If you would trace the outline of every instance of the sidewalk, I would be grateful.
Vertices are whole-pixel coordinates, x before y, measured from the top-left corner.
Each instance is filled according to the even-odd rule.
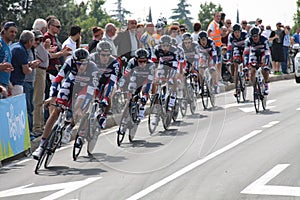
[[[110,128],[117,125],[117,123],[119,123],[121,116],[121,114],[116,114],[112,115],[109,115],[107,119],[106,128]],[[273,82],[283,80],[293,79],[295,75],[293,73],[289,74],[277,75],[270,74],[270,82]],[[2,163],[4,163],[12,161],[18,159],[22,157],[29,156],[30,152],[23,152],[18,155],[14,156],[14,157],[3,160]],[[223,93],[227,91],[233,90],[235,87],[233,83],[229,83],[228,85],[220,86],[220,92]],[[31,141],[31,152],[33,152],[38,146],[40,142],[41,137],[39,137]],[[74,131],[72,135],[71,141],[75,139],[76,131],[76,127],[78,126],[75,126],[73,130]],[[1,167],[1,161],[0,163],[0,169]],[[146,113],[147,115],[147,110]]]

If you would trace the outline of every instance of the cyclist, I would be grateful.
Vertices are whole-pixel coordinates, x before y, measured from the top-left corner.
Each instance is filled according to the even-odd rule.
[[[145,106],[149,96],[149,92],[151,88],[152,83],[154,76],[155,65],[149,58],[149,53],[146,49],[140,48],[135,51],[135,57],[131,58],[128,63],[123,76],[120,80],[120,87],[123,87],[125,82],[129,82],[128,85],[128,91],[132,94],[137,94],[141,92],[142,90],[143,94],[142,101],[141,100],[142,105],[139,108],[138,118],[141,120],[144,116],[145,109],[144,106]]]
[[[50,98],[45,101],[45,105],[54,104],[54,103],[59,104],[66,106],[71,106],[72,94],[78,93],[77,99],[85,99],[82,101],[78,101],[74,107],[79,107],[83,111],[91,98],[94,92],[94,88],[97,86],[98,74],[97,66],[92,62],[89,61],[89,52],[83,48],[79,48],[74,51],[72,57],[67,59],[58,74],[53,81],[50,90]],[[57,119],[61,111],[61,107],[54,107],[54,109],[51,113],[46,123],[45,127],[40,143],[39,147],[33,152],[33,158],[38,160],[42,152],[43,144],[50,134],[53,126]],[[81,106],[77,106],[79,102],[83,102]],[[86,92],[81,91],[86,87]],[[64,78],[66,80],[63,82]],[[76,113],[76,111],[73,112]]]
[[[172,38],[168,35],[164,35],[160,38],[159,45],[154,46],[154,51],[152,55],[152,60],[158,67],[155,75],[155,79],[159,79],[168,80],[171,85],[173,86],[172,89],[173,89],[171,94],[169,103],[168,106],[170,110],[174,107],[176,99],[177,81],[176,82],[177,78],[176,72],[177,74],[178,61],[179,57],[177,48],[176,47],[172,45]],[[155,94],[156,88],[156,84],[154,81],[153,86],[153,91]],[[157,121],[153,123],[157,123],[159,121]]]
[[[230,33],[228,37],[228,43],[227,47],[226,60],[229,61],[229,60],[233,61],[234,68],[233,73],[233,74],[235,85],[237,84],[237,80],[236,77],[238,69],[238,64],[243,62],[243,54],[245,46],[245,41],[247,38],[247,34],[246,32],[242,32],[242,28],[240,24],[235,24],[232,29],[233,29],[233,32]],[[247,80],[248,76],[248,72],[247,74],[248,68],[246,67],[242,70],[245,70],[246,74],[246,81],[249,81]],[[236,96],[236,93],[234,93],[234,96]]]
[[[250,30],[250,35],[245,41],[244,58],[244,62],[245,66],[249,66],[249,63],[256,63],[258,62],[257,58],[259,55],[261,59],[260,61],[264,70],[262,70],[262,73],[265,81],[265,85],[264,95],[268,95],[269,93],[268,83],[269,81],[269,67],[268,67],[270,59],[270,50],[269,46],[268,39],[260,34],[260,28],[258,27],[252,27]],[[252,67],[251,70],[251,79],[252,85],[254,82],[255,75],[256,69],[256,67]]]
[[[97,88],[96,95],[98,96],[99,93],[104,95],[104,96],[101,103],[105,108],[104,112],[101,116],[97,116],[98,122],[101,128],[104,129],[106,125],[107,115],[110,110],[111,106],[111,97],[114,86],[117,81],[120,65],[118,61],[112,54],[112,47],[110,43],[106,41],[100,41],[97,45],[96,50],[97,51],[92,54],[91,55],[91,60],[96,63],[97,66],[99,70],[100,75],[99,84]]]
[[[210,70],[212,77],[212,78],[214,85],[215,93],[219,93],[219,89],[217,77],[217,72],[215,66],[216,66],[217,58],[217,53],[215,47],[214,41],[210,38],[209,39],[208,35],[206,31],[201,31],[198,36],[199,50],[199,55],[200,61],[199,66],[201,66],[202,62],[202,55],[207,56],[206,59],[210,59],[208,61]],[[200,75],[200,80],[202,83],[202,77],[204,73],[204,72],[203,68],[200,68],[200,72],[201,76]]]
[[[192,35],[189,33],[184,33],[182,36],[183,43],[182,44],[182,48],[183,48],[186,60],[186,73],[194,73],[199,77],[198,61],[199,59],[199,45],[198,43],[193,41]],[[200,80],[198,77],[195,83],[198,83],[199,87],[199,89],[196,85],[197,90],[199,91],[201,84],[200,85]]]

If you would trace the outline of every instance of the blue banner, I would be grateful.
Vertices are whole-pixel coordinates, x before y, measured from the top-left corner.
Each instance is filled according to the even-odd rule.
[[[25,93],[20,95],[16,96],[5,99],[0,99],[0,161],[18,154],[30,148],[30,137],[28,125],[27,116],[26,104]]]

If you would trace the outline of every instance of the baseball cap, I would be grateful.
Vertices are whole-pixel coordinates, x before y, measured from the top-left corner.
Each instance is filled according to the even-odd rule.
[[[34,34],[35,38],[43,38],[43,33],[39,30],[32,30],[32,31]]]

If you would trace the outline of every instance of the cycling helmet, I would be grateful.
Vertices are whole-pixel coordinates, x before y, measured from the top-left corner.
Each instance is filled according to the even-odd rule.
[[[137,59],[141,59],[148,58],[149,57],[149,53],[146,49],[140,48],[135,51],[135,56]]]
[[[242,28],[240,24],[233,24],[235,25],[231,28],[233,28],[233,32],[238,31],[242,31]]]
[[[161,21],[158,21],[156,25],[155,24],[156,29],[159,29],[160,30],[164,28],[165,27],[165,23]]]
[[[206,31],[201,31],[198,35],[198,39],[200,40],[204,38],[206,38],[207,40],[208,36],[208,35]]]
[[[88,61],[89,57],[89,53],[86,49],[82,48],[79,48],[74,51],[72,56],[74,61],[78,61],[82,62],[84,61]]]
[[[164,23],[166,26],[167,24],[167,19],[164,17],[160,17],[157,21],[157,22],[160,21]]]
[[[178,42],[176,38],[172,38],[171,40],[172,44],[173,45],[177,46],[178,44]]]
[[[185,40],[191,40],[192,42],[193,39],[191,34],[189,33],[184,33],[182,36],[182,38],[183,42]]]
[[[172,38],[168,35],[165,35],[161,36],[161,37],[159,41],[159,44],[166,44],[171,45],[172,42]]]
[[[98,53],[102,51],[108,51],[112,52],[112,47],[110,43],[106,41],[100,41],[97,45],[97,47],[96,48]]]
[[[251,28],[250,31],[250,35],[251,37],[257,35],[259,35],[260,31],[260,28],[259,28],[255,26]]]

